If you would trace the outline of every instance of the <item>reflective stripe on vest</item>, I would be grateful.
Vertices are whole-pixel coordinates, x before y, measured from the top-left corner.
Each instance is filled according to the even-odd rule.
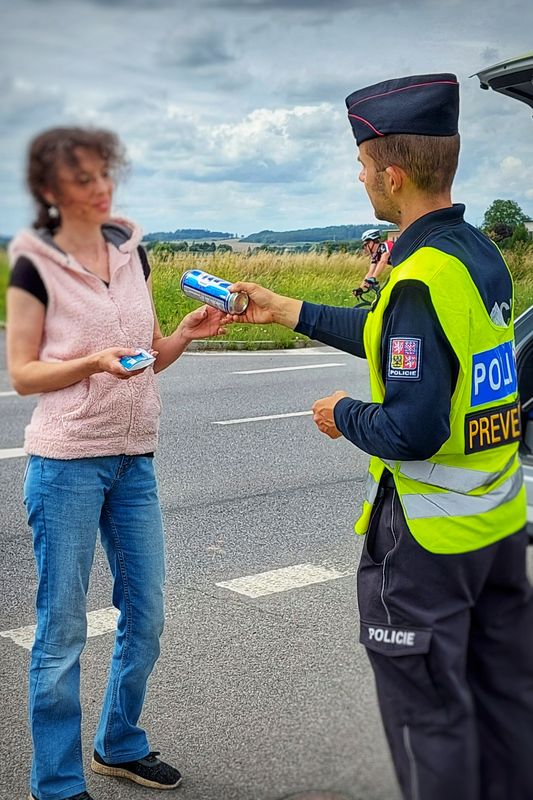
[[[368,503],[373,504],[377,496],[379,486],[379,482],[376,482],[372,475],[368,473],[366,482],[365,487],[365,499]]]
[[[482,495],[469,495],[456,492],[443,492],[431,494],[404,494],[401,500],[408,519],[416,519],[434,517],[461,517],[477,515],[493,510],[515,498],[522,489],[523,481],[522,469],[518,468],[511,477],[497,488]]]
[[[489,485],[495,482],[506,473],[511,466],[515,458],[514,453],[503,469],[497,472],[487,472],[438,464],[430,461],[407,461],[395,462],[384,460],[384,463],[394,471],[397,465],[402,476],[440,488],[458,492],[463,494]]]

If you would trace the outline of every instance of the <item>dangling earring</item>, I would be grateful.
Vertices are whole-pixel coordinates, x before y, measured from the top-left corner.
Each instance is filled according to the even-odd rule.
[[[53,219],[57,219],[59,216],[59,212],[57,207],[53,205],[50,205],[47,210],[48,210],[48,216]]]

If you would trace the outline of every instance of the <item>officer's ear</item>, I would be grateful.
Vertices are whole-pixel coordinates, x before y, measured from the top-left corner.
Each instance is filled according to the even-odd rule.
[[[396,193],[400,190],[405,183],[407,176],[403,169],[393,164],[388,166],[385,170],[388,180],[391,194]]]

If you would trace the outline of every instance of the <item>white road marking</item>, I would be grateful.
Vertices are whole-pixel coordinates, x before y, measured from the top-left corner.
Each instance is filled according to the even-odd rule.
[[[256,598],[341,578],[355,574],[353,571],[341,572],[333,568],[309,563],[304,563],[226,581],[216,583],[217,587],[223,588],[252,598]]]
[[[345,366],[345,363],[328,363],[324,364],[318,364],[304,365],[262,369],[235,371],[230,374],[240,374],[244,375],[277,372],[301,370],[314,369],[320,369],[324,368]]]
[[[22,457],[27,455],[23,448],[8,448],[6,449],[0,449],[0,459],[6,459]]]
[[[322,346],[299,348],[293,348],[285,349],[281,348],[270,350],[208,350],[186,351],[181,355],[191,357],[228,357],[247,358],[284,356],[298,357],[317,356],[327,356],[331,357],[334,353],[339,353],[338,349],[326,345]]]
[[[0,391],[0,397],[14,396],[18,394],[17,393],[16,391]]]
[[[269,415],[256,417],[235,419],[231,420],[213,421],[212,424],[223,425],[229,425],[236,424],[253,422],[257,421],[277,419],[310,415],[312,414],[312,411],[303,411],[299,412],[293,412],[282,414]]]
[[[115,607],[110,607],[86,613],[88,626],[87,635],[89,639],[116,630],[116,623],[119,612]],[[14,643],[27,650],[31,650],[35,635],[36,625],[30,625],[14,629],[0,632],[0,637],[11,639]]]
[[[335,568],[308,563],[304,563],[225,581],[217,582],[215,586],[252,598],[256,598],[292,590],[310,585],[323,583],[345,577],[355,575],[355,571],[340,571]],[[117,609],[112,607],[87,612],[87,637],[92,638],[115,631],[119,613]],[[17,645],[29,651],[33,645],[36,627],[34,624],[13,629],[0,631],[0,637],[11,640]]]

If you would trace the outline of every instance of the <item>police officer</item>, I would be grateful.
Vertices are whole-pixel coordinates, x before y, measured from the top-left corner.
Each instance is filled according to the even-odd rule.
[[[451,203],[451,188],[459,153],[458,117],[459,87],[453,74],[430,74],[391,80],[353,92],[346,100],[361,165],[360,176],[378,218],[397,224],[401,232],[392,252],[392,276],[371,308],[336,308],[294,300],[249,283],[236,283],[232,289],[248,292],[251,301],[244,319],[254,323],[278,322],[369,361],[372,402],[362,402],[339,391],[313,404],[317,427],[333,439],[343,436],[371,455],[366,495],[355,532],[366,535],[358,575],[358,598],[361,620],[360,635],[373,667],[383,722],[403,796],[410,800],[531,800],[533,796],[533,611],[531,588],[526,575],[526,498],[517,454],[520,428],[516,370],[513,351],[513,287],[509,270],[495,245],[463,218],[464,206]]]

